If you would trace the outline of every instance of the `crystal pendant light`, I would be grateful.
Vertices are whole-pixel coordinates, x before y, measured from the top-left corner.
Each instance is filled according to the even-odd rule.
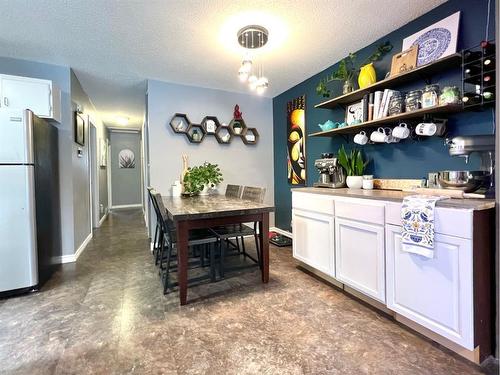
[[[238,71],[238,77],[240,81],[244,83],[247,82],[251,90],[256,92],[261,95],[265,92],[269,85],[269,81],[267,77],[263,76],[262,71],[262,65],[260,65],[258,75],[252,71],[255,64],[251,57],[247,54],[244,58]],[[239,30],[237,35],[239,44],[249,51],[263,47],[268,42],[268,31],[264,27],[256,25],[249,25]]]

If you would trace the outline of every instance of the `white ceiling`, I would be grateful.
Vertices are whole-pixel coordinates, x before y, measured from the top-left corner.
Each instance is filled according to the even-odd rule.
[[[0,55],[26,59],[72,67],[106,124],[115,126],[115,116],[124,115],[130,118],[130,126],[139,126],[142,122],[144,111],[145,79],[153,79],[247,93],[248,88],[237,80],[237,73],[242,55],[236,40],[236,30],[248,24],[261,24],[270,30],[269,43],[261,52],[265,75],[270,79],[270,87],[266,95],[273,97],[327,67],[350,52],[357,50],[396,29],[444,2],[446,0],[283,0],[279,1],[263,0],[244,1],[226,0],[140,1],[93,0],[69,1],[43,0],[0,0],[0,6],[5,10],[0,25]]]

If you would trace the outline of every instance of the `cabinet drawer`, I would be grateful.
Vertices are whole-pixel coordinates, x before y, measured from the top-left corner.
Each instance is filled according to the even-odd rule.
[[[332,215],[334,214],[334,198],[331,196],[317,194],[294,192],[292,192],[292,207],[297,208],[303,210],[321,213]]]
[[[385,221],[385,205],[382,203],[364,200],[364,199],[343,199],[335,199],[335,215],[339,217],[361,221],[375,224],[384,225]]]
[[[472,231],[473,227],[472,225],[473,215],[471,210],[437,207],[435,210],[434,224],[435,222],[435,233],[445,234],[462,238],[472,238]],[[386,206],[386,223],[401,226],[401,203],[389,202]]]

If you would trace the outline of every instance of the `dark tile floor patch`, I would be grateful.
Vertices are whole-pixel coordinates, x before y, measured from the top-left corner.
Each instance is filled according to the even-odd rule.
[[[156,268],[153,264],[141,212],[134,210],[113,212],[94,237],[77,263],[64,265],[40,292],[0,301],[0,374],[375,374],[481,374],[481,369],[398,325],[391,320],[299,270],[291,255],[291,249],[271,247],[270,284],[261,284],[258,269],[246,270],[236,276],[214,284],[205,284],[188,289],[189,305],[180,308],[176,291],[164,297]]]

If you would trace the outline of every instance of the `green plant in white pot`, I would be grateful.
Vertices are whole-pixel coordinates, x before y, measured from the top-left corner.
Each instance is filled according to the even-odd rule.
[[[193,195],[199,194],[200,195],[208,195],[210,189],[214,188],[223,181],[222,174],[218,165],[206,162],[202,165],[188,168],[187,172],[184,177],[184,189],[185,193]]]
[[[350,153],[347,153],[343,145],[342,145],[338,153],[338,160],[340,165],[345,169],[347,176],[346,183],[349,188],[356,189],[361,189],[363,182],[363,174],[368,161],[364,161],[362,156],[360,150],[356,149],[351,150]]]

